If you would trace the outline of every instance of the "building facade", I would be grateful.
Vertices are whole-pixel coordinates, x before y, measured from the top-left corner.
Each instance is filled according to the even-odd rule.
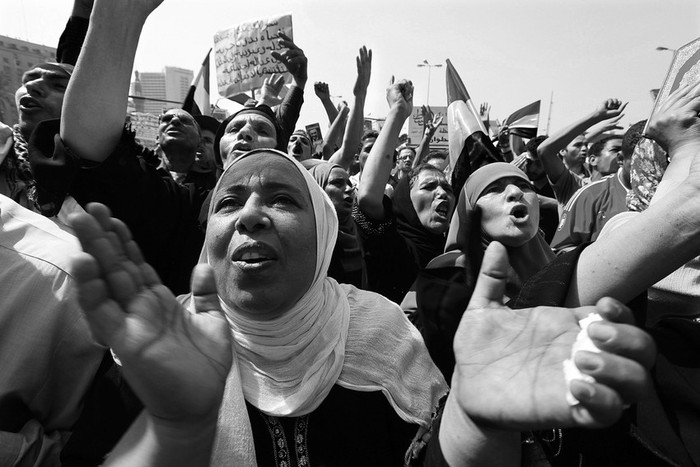
[[[168,109],[181,106],[186,96],[194,76],[192,70],[175,67],[165,67],[162,72],[134,72],[135,79],[132,83],[131,92],[136,110],[140,112],[159,114]]]

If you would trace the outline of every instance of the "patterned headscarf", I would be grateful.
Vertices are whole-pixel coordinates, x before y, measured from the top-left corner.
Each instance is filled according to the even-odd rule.
[[[28,158],[28,147],[27,142],[19,129],[18,124],[12,127],[13,137],[13,148],[4,160],[0,166],[0,171],[5,173],[6,182],[10,189],[9,197],[19,204],[29,208],[27,205],[27,199],[33,204],[35,188],[34,190],[35,182],[31,170]]]
[[[627,206],[630,211],[635,211],[640,212],[645,210],[648,206],[662,178],[669,163],[666,152],[653,140],[646,138],[641,138],[635,146],[632,157],[631,166],[630,181],[632,190],[627,195]]]

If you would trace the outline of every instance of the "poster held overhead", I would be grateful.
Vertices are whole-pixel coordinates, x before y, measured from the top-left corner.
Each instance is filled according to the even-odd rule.
[[[272,53],[283,50],[279,43],[277,32],[281,32],[293,39],[291,14],[270,18],[244,23],[216,33],[214,37],[215,60],[217,77],[217,84],[220,95],[229,98],[262,86],[264,79],[274,73],[289,75],[284,64],[273,58]]]

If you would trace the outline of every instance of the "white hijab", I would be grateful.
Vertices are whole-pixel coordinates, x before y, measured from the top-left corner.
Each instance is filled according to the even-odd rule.
[[[407,422],[427,427],[439,400],[447,391],[447,385],[431,360],[418,331],[408,321],[398,306],[380,295],[359,290],[352,286],[339,284],[327,275],[338,230],[337,217],[332,203],[310,174],[294,159],[279,151],[265,149],[251,151],[238,159],[227,168],[214,189],[214,194],[218,191],[227,171],[234,170],[240,160],[250,157],[259,157],[262,164],[270,156],[284,158],[304,179],[312,201],[316,226],[316,265],[312,284],[299,301],[280,317],[270,321],[254,321],[220,301],[232,327],[234,363],[228,377],[224,397],[220,411],[212,465],[255,465],[254,445],[245,400],[268,415],[286,417],[300,416],[313,412],[323,401],[335,384],[357,391],[381,391],[400,417]],[[206,241],[199,262],[207,262]],[[191,307],[192,303],[188,295],[185,302]],[[214,205],[213,195],[210,216]]]

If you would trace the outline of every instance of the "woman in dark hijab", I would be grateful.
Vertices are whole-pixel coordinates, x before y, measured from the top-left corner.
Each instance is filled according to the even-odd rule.
[[[338,236],[329,268],[328,275],[341,283],[351,284],[363,289],[367,289],[367,282],[366,271],[356,225],[352,213],[355,202],[355,189],[350,181],[347,171],[339,165],[316,159],[309,159],[301,162],[332,201],[338,218],[339,225]]]

